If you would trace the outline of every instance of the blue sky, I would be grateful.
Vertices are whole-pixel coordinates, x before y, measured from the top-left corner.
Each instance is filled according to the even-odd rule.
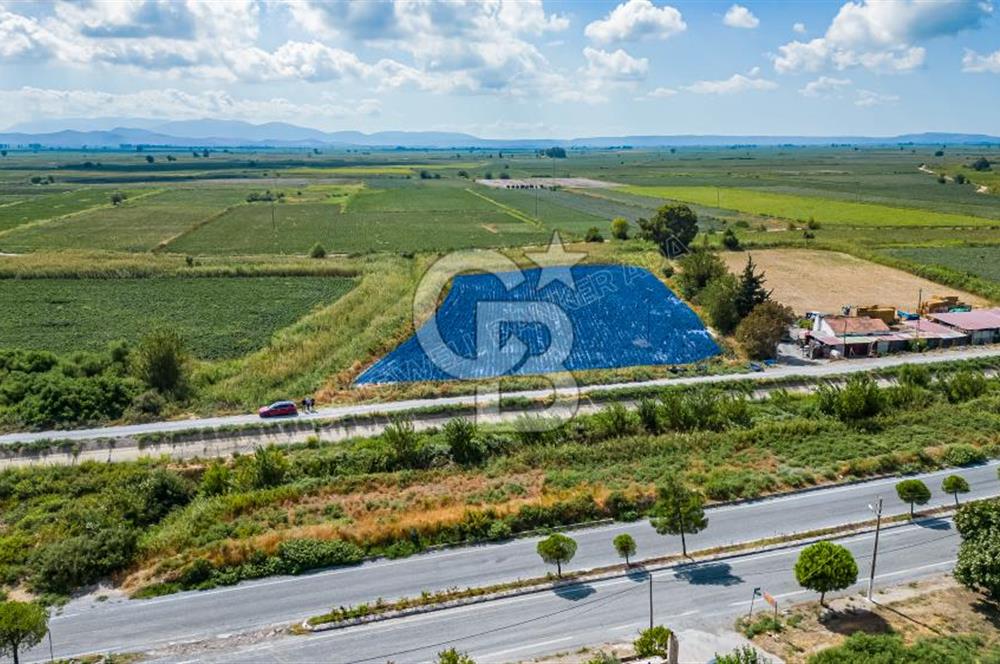
[[[563,137],[632,134],[722,134],[887,135],[928,130],[1000,133],[1000,8],[988,0],[897,0],[838,2],[607,2],[530,1],[436,2],[429,0],[314,2],[308,0],[154,1],[18,3],[0,0],[0,128],[37,119],[117,116],[176,119],[211,117],[261,122],[284,121],[326,129],[463,131],[487,137]]]

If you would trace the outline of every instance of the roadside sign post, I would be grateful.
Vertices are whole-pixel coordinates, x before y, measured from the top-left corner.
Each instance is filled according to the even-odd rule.
[[[652,574],[650,571],[648,574],[649,586],[649,628],[652,629],[653,627],[653,581]]]
[[[875,576],[877,554],[878,548],[880,530],[880,526],[883,504],[883,499],[879,496],[875,504],[867,506],[875,513],[876,519],[876,527],[873,552],[868,586],[867,597],[868,601],[873,601],[873,588]]]
[[[778,617],[778,602],[773,596],[766,592],[763,593],[763,598],[767,603],[771,605],[774,611],[774,617],[776,621]]]
[[[756,597],[761,596],[761,588],[756,586],[753,590],[748,616],[748,620],[752,619],[753,608]]]

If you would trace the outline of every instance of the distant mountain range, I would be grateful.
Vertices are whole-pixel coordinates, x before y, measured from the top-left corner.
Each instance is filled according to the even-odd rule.
[[[12,147],[38,145],[46,148],[105,149],[139,145],[178,148],[208,147],[309,148],[461,148],[533,148],[560,146],[567,148],[658,147],[756,145],[827,145],[831,144],[876,145],[920,144],[928,145],[1000,144],[1000,137],[979,134],[937,133],[907,134],[889,137],[850,136],[682,135],[644,135],[588,137],[568,139],[533,138],[517,139],[486,139],[462,133],[422,131],[386,131],[367,134],[355,131],[328,132],[281,122],[256,124],[240,121],[211,119],[167,121],[144,118],[109,117],[92,119],[39,120],[17,124],[0,133],[0,143]]]

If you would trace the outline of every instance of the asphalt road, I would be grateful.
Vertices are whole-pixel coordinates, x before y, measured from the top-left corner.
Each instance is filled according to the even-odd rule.
[[[562,589],[306,636],[284,636],[239,649],[198,654],[197,661],[220,662],[431,662],[438,652],[450,646],[469,653],[478,663],[517,661],[553,652],[573,651],[585,645],[633,638],[649,621],[649,576],[639,569],[630,576],[589,584],[576,584]],[[684,629],[718,631],[732,625],[736,617],[747,612],[753,588],[760,587],[782,602],[799,602],[817,596],[798,587],[792,572],[798,548],[653,571],[653,620],[680,632],[681,661],[693,661],[684,657]],[[950,519],[933,519],[883,531],[879,549],[877,584],[898,584],[951,569],[959,541]],[[873,533],[842,539],[859,563],[859,582],[845,592],[856,592],[866,588],[873,543]],[[769,608],[759,599],[756,608],[765,612]],[[191,658],[184,656],[169,659],[179,661]]]
[[[800,366],[782,365],[759,372],[699,376],[682,378],[666,378],[647,381],[583,386],[578,389],[583,394],[595,391],[630,389],[646,386],[677,385],[723,382],[744,379],[773,379],[799,376],[822,377],[842,375],[908,364],[927,364],[975,358],[1000,356],[1000,346],[978,346],[920,354],[906,354]],[[224,426],[253,424],[261,421],[256,413],[196,419],[175,420],[142,424],[71,430],[57,430],[15,433],[0,435],[0,445],[45,440],[88,440],[102,438],[117,438],[144,434],[186,431]],[[299,414],[297,420],[322,420],[377,413],[391,413],[433,407],[476,404],[475,395],[456,396],[323,408],[312,414]],[[551,397],[553,390],[528,391],[505,393],[504,398],[522,397],[532,399]],[[571,390],[560,389],[556,392],[561,396],[572,394]],[[490,397],[481,397],[480,403],[490,403]]]
[[[72,601],[51,621],[54,651],[58,658],[100,651],[123,652],[160,644],[201,639],[224,633],[238,633],[269,625],[300,620],[337,606],[417,595],[422,591],[471,586],[539,576],[548,571],[535,552],[537,537],[496,544],[449,549],[392,561],[380,560],[354,567],[334,569],[295,577],[276,577],[203,592],[187,592],[150,600],[111,599],[100,603],[89,597]],[[703,533],[687,537],[690,551],[872,519],[867,506],[880,495],[885,499],[885,516],[905,513],[909,508],[894,495],[895,478],[829,488],[708,510],[709,526]],[[620,562],[611,545],[612,537],[627,531],[636,539],[640,558],[680,552],[680,538],[658,536],[646,521],[629,524],[616,524],[573,531],[579,549],[568,569],[590,568]],[[982,498],[1000,494],[997,462],[954,471],[941,471],[921,476],[934,493],[929,508],[953,503],[953,498],[940,492],[941,478],[957,471],[970,482],[971,492],[962,499]],[[32,654],[38,658],[49,656],[46,643]]]

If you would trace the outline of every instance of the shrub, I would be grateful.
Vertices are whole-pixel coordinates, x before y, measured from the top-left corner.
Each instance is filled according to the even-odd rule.
[[[756,306],[747,317],[742,320],[736,330],[736,338],[750,358],[757,359],[767,359],[775,356],[778,343],[784,336],[795,317],[791,309],[776,302],[768,301]]]
[[[693,298],[705,288],[710,281],[728,273],[726,266],[717,255],[705,250],[696,250],[684,256],[678,261],[682,272],[678,278],[678,283],[683,295],[688,298]]]
[[[821,412],[835,417],[848,424],[855,424],[875,417],[881,413],[883,409],[884,402],[882,393],[875,381],[868,374],[857,374],[850,376],[843,387],[824,385],[817,390],[817,401]]]
[[[512,535],[512,530],[509,524],[503,520],[495,520],[490,526],[487,532],[487,538],[494,541],[504,540],[509,539]]]
[[[732,251],[738,251],[742,249],[740,242],[732,228],[728,228],[723,232],[722,243],[725,248]]]
[[[745,618],[741,619],[738,624],[741,632],[748,638],[754,638],[759,635],[777,633],[783,631],[783,626],[780,620],[769,614],[762,614],[755,620],[751,622]]]
[[[443,428],[444,437],[449,449],[450,456],[457,463],[464,465],[474,465],[483,462],[487,455],[487,450],[477,436],[477,427],[472,420],[465,418],[456,418],[448,421]]]
[[[292,574],[299,574],[306,571],[323,567],[357,564],[363,560],[364,554],[360,548],[352,543],[338,540],[295,539],[282,542],[278,549],[278,556],[285,571]]]
[[[631,433],[634,431],[634,425],[631,413],[620,403],[615,403],[611,404],[600,411],[595,417],[599,435],[605,438],[615,438],[622,437]]]
[[[591,227],[587,229],[584,238],[585,242],[594,243],[599,243],[604,241],[603,237],[597,227]]]
[[[941,381],[941,386],[950,402],[955,403],[971,400],[984,394],[989,386],[983,374],[973,370],[960,370],[949,378]]]
[[[169,330],[160,330],[147,335],[130,355],[132,370],[136,376],[149,387],[162,393],[181,397],[186,390],[188,357],[181,339],[176,332]]]
[[[636,656],[643,658],[660,657],[667,657],[669,654],[670,642],[672,635],[671,630],[664,626],[655,626],[641,631],[639,636],[633,643],[635,650]]]
[[[629,223],[624,217],[615,217],[611,223],[611,234],[613,238],[620,240],[624,240],[628,239]]]
[[[88,533],[67,538],[40,549],[33,563],[35,574],[31,583],[37,591],[67,594],[81,586],[93,583],[105,576],[130,564],[136,551],[137,535],[135,530],[122,526],[110,526],[96,529]]]
[[[771,660],[763,656],[755,649],[751,646],[747,645],[733,650],[728,653],[722,654],[715,653],[714,664],[769,664]]]
[[[968,444],[956,444],[947,447],[943,459],[946,464],[953,466],[965,466],[983,463],[987,460],[987,454],[981,449]]]
[[[309,257],[315,259],[320,259],[325,258],[327,254],[326,250],[323,245],[317,242],[311,248],[309,252]]]
[[[659,434],[662,430],[660,407],[655,400],[644,398],[638,402],[637,409],[637,415],[642,429],[647,433],[654,435]]]
[[[925,365],[913,364],[904,364],[897,373],[897,382],[902,385],[926,388],[930,386],[932,381],[931,371]]]

